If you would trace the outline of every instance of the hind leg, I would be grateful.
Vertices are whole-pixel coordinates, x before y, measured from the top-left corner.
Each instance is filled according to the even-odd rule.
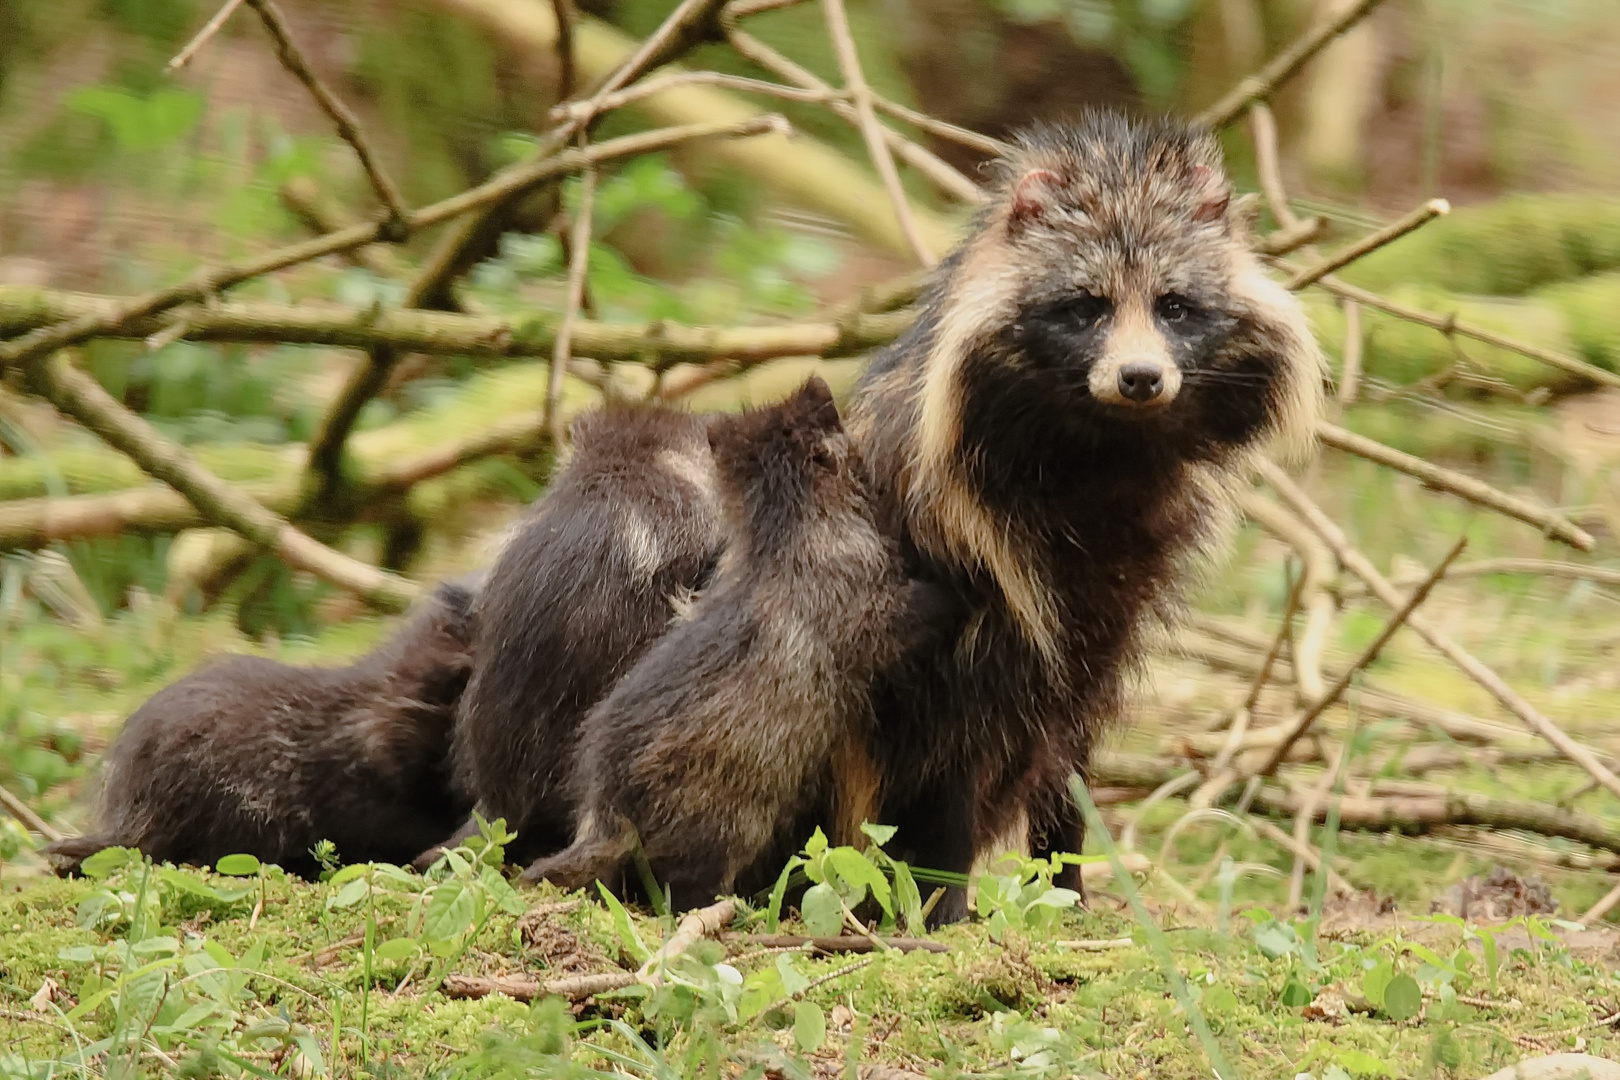
[[[1032,857],[1048,859],[1059,853],[1078,854],[1082,852],[1086,831],[1084,815],[1065,790],[1061,796],[1052,801],[1039,820],[1032,817],[1030,831],[1030,848]],[[1054,886],[1070,889],[1080,894],[1081,904],[1085,904],[1085,893],[1081,866],[1067,863],[1054,877]]]
[[[975,787],[967,777],[958,775],[935,779],[909,799],[892,807],[885,815],[885,822],[897,826],[895,841],[900,857],[914,867],[967,875],[971,871],[974,858],[976,809],[972,795]],[[933,928],[964,920],[969,914],[965,885],[950,885],[930,913],[927,924]],[[918,881],[925,898],[931,891],[926,883]]]

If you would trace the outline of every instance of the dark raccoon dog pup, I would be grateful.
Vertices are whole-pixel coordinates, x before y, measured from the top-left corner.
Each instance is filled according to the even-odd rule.
[[[400,632],[374,652],[345,668],[302,668],[247,655],[220,660],[159,691],[128,719],[107,757],[96,832],[50,844],[43,852],[59,873],[76,872],[85,858],[107,846],[135,847],[156,861],[210,865],[227,854],[246,853],[309,878],[321,869],[309,851],[321,839],[331,840],[343,860],[404,862],[463,821],[471,801],[454,790],[447,760],[456,707],[471,670],[473,592],[463,583],[441,583]]]
[[[637,839],[658,882],[668,884],[675,905],[687,909],[733,891],[738,875],[771,847],[782,831],[822,798],[835,750],[858,737],[868,715],[867,688],[874,671],[889,658],[906,601],[906,584],[895,545],[875,525],[864,466],[845,432],[826,384],[814,377],[780,405],[714,421],[711,430],[727,544],[711,585],[695,602],[690,617],[663,637],[585,720],[575,778],[581,814],[577,837],[569,849],[532,865],[522,877],[579,889],[596,880],[622,890]]]
[[[486,819],[504,818],[516,838],[506,854],[521,864],[567,845],[574,831],[567,781],[579,722],[660,636],[711,571],[722,544],[706,418],[667,408],[618,405],[580,416],[572,424],[572,454],[491,566],[479,601],[475,667],[462,704],[453,747],[457,774]],[[437,858],[437,846],[417,860],[418,867]],[[453,844],[474,831],[469,825],[445,842]]]
[[[1024,816],[1034,854],[1080,850],[1082,826],[1066,787],[1071,772],[1085,773],[1095,739],[1123,713],[1125,682],[1139,666],[1150,631],[1173,617],[1189,570],[1221,545],[1234,491],[1249,484],[1249,464],[1268,444],[1302,448],[1311,444],[1323,375],[1321,357],[1296,299],[1264,274],[1230,198],[1217,144],[1208,134],[1171,121],[1141,122],[1096,112],[1076,123],[1033,128],[1014,141],[972,234],[938,268],[914,327],[871,362],[851,402],[850,426],[880,488],[879,498],[918,575],[956,591],[964,609],[955,629],[878,681],[869,777],[846,773],[839,781],[879,792],[863,817],[896,826],[896,854],[920,866],[959,873]],[[937,920],[966,915],[964,892],[953,888],[935,910]],[[1062,883],[1078,888],[1077,866]]]

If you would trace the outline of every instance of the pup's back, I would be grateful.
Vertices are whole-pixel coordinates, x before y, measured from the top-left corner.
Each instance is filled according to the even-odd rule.
[[[819,796],[835,745],[852,736],[865,715],[865,687],[890,648],[903,582],[895,549],[876,529],[862,465],[841,424],[825,384],[816,379],[782,405],[713,422],[711,432],[728,543],[712,586],[696,601],[691,618],[664,636],[584,723],[576,782],[583,813],[579,835],[571,849],[531,867],[524,877],[579,888],[596,878],[618,887],[630,847],[638,838],[656,874],[683,908],[732,890],[738,874],[761,855],[784,826]]]
[[[464,818],[469,802],[452,789],[446,763],[455,708],[471,668],[472,593],[461,584],[443,583],[397,635],[348,668],[299,668],[256,657],[233,657],[214,663],[159,691],[128,719],[108,755],[96,833],[51,844],[44,853],[60,872],[75,872],[85,857],[109,845],[135,847],[156,860],[210,865],[225,854],[247,853],[305,875],[318,868],[308,850],[320,839],[331,839],[343,860],[404,862]]]
[[[482,596],[476,666],[464,700],[454,746],[457,772],[487,818],[504,817],[517,838],[508,856],[520,862],[568,843],[573,816],[565,788],[578,721],[666,629],[678,608],[704,580],[720,547],[711,459],[704,418],[665,408],[615,406],[579,418],[573,425],[573,454],[492,567]]]

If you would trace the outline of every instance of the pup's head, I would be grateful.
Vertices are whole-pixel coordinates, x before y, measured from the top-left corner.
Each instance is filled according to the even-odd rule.
[[[975,298],[992,340],[970,343],[1035,376],[1078,409],[1108,419],[1192,425],[1215,444],[1237,444],[1296,425],[1298,414],[1309,413],[1320,387],[1320,358],[1296,300],[1263,275],[1252,255],[1223,170],[1217,144],[1209,135],[1173,122],[1139,123],[1111,113],[1092,113],[1074,125],[1036,127],[1024,133],[1001,166],[1002,197],[995,200],[975,240],[962,255],[964,266],[992,283]]]
[[[809,517],[848,511],[864,496],[865,486],[859,458],[844,428],[830,390],[822,379],[813,375],[797,392],[776,405],[715,418],[709,425],[709,440],[720,482],[722,501],[727,517],[756,541],[772,537],[783,538],[796,531]]]

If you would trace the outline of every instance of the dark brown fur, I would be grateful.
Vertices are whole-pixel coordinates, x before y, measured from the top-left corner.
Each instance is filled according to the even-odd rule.
[[[1140,124],[1095,114],[1076,125],[1030,130],[1003,164],[1001,187],[967,240],[940,267],[915,327],[871,363],[851,405],[851,428],[880,486],[879,497],[915,572],[956,592],[964,611],[942,646],[919,650],[879,683],[868,765],[849,769],[840,782],[877,791],[866,817],[898,826],[897,849],[920,866],[959,872],[1025,815],[1034,854],[1079,850],[1084,830],[1065,788],[1072,772],[1084,774],[1096,736],[1122,713],[1124,681],[1136,667],[1146,632],[1172,614],[1189,563],[1217,542],[1250,457],[1275,437],[1295,444],[1309,438],[1320,387],[1320,357],[1296,302],[1260,272],[1232,207],[1214,140],[1172,123]],[[965,915],[962,890],[953,890],[935,911],[936,922]]]
[[[710,573],[721,544],[706,418],[666,408],[612,406],[574,421],[572,455],[494,563],[481,596],[475,668],[462,704],[454,750],[457,772],[486,819],[504,818],[517,838],[507,851],[511,861],[524,863],[567,845],[574,831],[568,779],[578,723],[666,629],[679,609]],[[417,862],[432,862],[436,848]]]
[[[671,629],[585,721],[575,782],[581,809],[579,834],[570,849],[532,865],[523,877],[577,889],[597,880],[620,889],[637,837],[655,875],[682,909],[731,892],[742,874],[824,794],[836,749],[859,738],[867,716],[867,686],[894,646],[906,588],[896,547],[876,529],[865,473],[823,381],[814,379],[781,405],[715,421],[710,432],[720,482],[727,546],[713,582],[695,604],[690,618]]]
[[[303,669],[248,655],[223,659],[159,691],[128,719],[108,755],[96,833],[51,844],[44,853],[60,873],[76,872],[84,858],[107,846],[134,847],[158,861],[209,865],[228,854],[246,853],[308,877],[320,869],[309,850],[321,839],[331,840],[342,860],[403,862],[452,829],[467,814],[470,801],[453,790],[447,762],[455,708],[471,670],[472,591],[462,583],[444,583],[392,640],[350,667]]]

